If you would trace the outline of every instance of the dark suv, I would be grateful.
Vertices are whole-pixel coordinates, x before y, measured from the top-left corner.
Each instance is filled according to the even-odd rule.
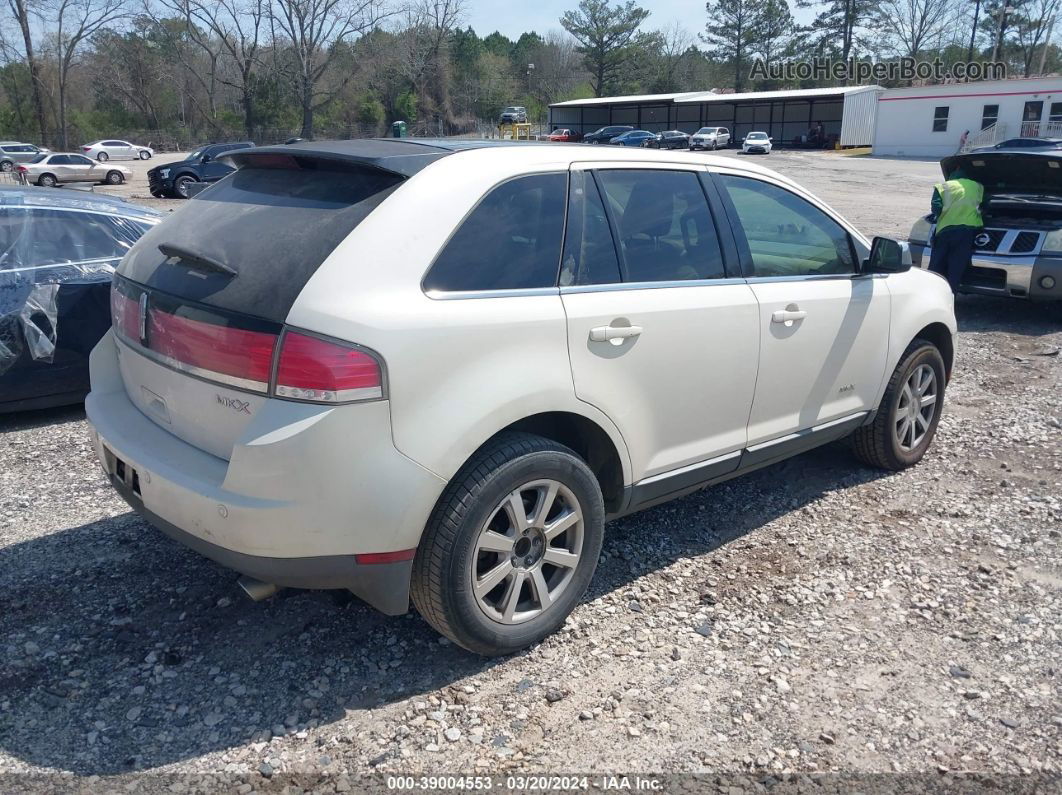
[[[168,163],[154,168],[148,171],[149,188],[152,195],[158,198],[166,197],[189,198],[191,184],[198,182],[211,183],[220,179],[233,171],[233,166],[218,161],[221,156],[234,150],[254,147],[254,142],[240,142],[236,143],[210,144],[198,148],[182,161]]]

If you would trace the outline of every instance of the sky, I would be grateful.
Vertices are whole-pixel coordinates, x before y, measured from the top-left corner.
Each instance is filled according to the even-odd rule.
[[[471,25],[478,35],[484,36],[496,30],[514,39],[524,32],[532,30],[542,35],[553,29],[562,30],[559,20],[564,11],[575,8],[579,0],[467,0],[466,25]],[[651,14],[643,25],[647,29],[657,29],[679,21],[694,37],[702,31],[707,20],[704,0],[640,0],[639,5],[650,10]],[[801,21],[811,12],[793,9],[795,16]]]

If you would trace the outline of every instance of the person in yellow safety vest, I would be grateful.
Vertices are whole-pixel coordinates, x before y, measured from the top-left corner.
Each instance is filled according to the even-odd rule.
[[[953,292],[957,292],[965,272],[972,262],[975,236],[984,228],[980,208],[984,194],[983,186],[974,180],[968,179],[961,168],[953,170],[946,181],[935,185],[931,205],[931,220],[935,220],[936,224],[929,269],[947,278]]]

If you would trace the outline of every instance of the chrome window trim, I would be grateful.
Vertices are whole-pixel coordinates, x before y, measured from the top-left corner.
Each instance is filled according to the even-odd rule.
[[[473,291],[453,291],[427,290],[423,291],[425,296],[433,300],[455,300],[524,297],[551,295],[557,295],[560,288],[553,286],[551,287],[521,288]]]
[[[605,284],[583,285],[573,285],[560,288],[561,295],[598,292],[625,291],[653,289],[718,286],[724,285],[745,284],[748,280],[741,277],[727,277],[715,279],[706,279],[644,282],[622,282]]]
[[[782,282],[820,281],[833,280],[855,280],[864,274],[848,272],[839,274],[803,274],[787,276],[755,276],[746,278],[745,281],[751,284],[756,284]],[[869,275],[882,275],[880,274],[866,274]]]

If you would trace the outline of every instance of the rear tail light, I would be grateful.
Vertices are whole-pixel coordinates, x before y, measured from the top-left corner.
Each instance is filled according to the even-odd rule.
[[[294,401],[337,404],[384,398],[383,369],[377,356],[356,345],[326,339],[248,318],[230,318],[210,309],[183,304],[167,305],[167,299],[145,298],[147,294],[134,288],[126,288],[124,280],[117,280],[111,291],[112,323],[116,336],[161,363],[205,380]]]
[[[279,397],[333,403],[379,398],[383,395],[382,373],[379,363],[373,356],[354,346],[328,341],[294,331],[287,331],[283,337],[276,377],[275,394]]]
[[[18,171],[23,173],[28,172],[29,169],[25,166],[20,166],[18,167]]]
[[[82,149],[87,152],[90,151],[91,151],[91,147],[85,146],[83,146]]]

